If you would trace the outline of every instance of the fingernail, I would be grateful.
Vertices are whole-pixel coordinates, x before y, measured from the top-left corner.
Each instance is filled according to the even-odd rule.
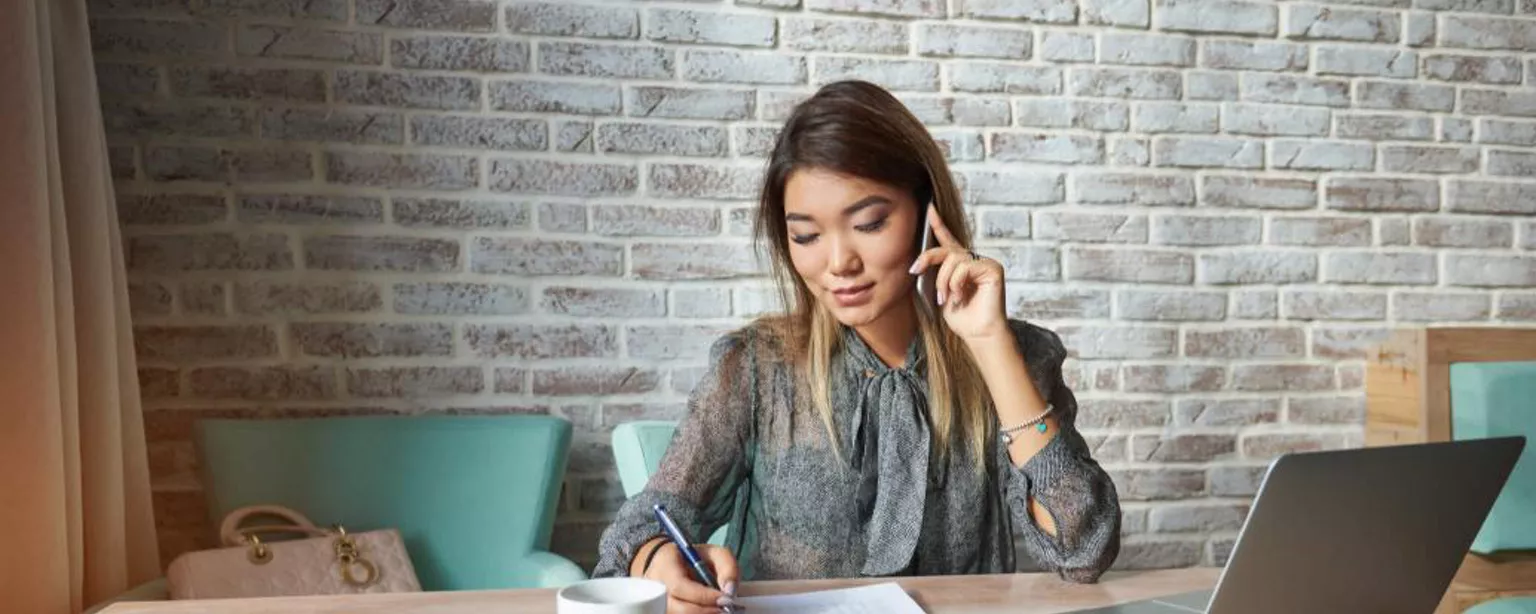
[[[737,586],[736,582],[732,581],[726,583],[723,589],[726,595],[733,597],[736,595]]]
[[[941,291],[937,293],[937,304],[942,306],[945,301],[945,292]]]
[[[717,605],[721,607],[733,607],[735,604],[733,598],[729,595],[724,595],[717,599]]]
[[[919,267],[919,261],[915,261],[909,268],[909,274],[917,274]]]

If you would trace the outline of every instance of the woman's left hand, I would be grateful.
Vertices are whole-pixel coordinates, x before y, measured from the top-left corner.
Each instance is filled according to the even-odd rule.
[[[934,209],[930,208],[926,222],[932,227],[938,245],[919,255],[909,272],[921,275],[932,266],[939,267],[934,286],[943,320],[955,333],[969,342],[1009,333],[1005,309],[1004,268],[996,260],[979,257],[973,252],[961,246],[944,224]]]

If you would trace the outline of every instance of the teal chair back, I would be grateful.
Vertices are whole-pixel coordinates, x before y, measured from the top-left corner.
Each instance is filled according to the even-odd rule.
[[[1504,551],[1536,549],[1536,361],[1504,362],[1455,363],[1450,366],[1452,412],[1452,430],[1455,439],[1468,439],[1523,435],[1530,443],[1522,454],[1471,547],[1472,551],[1482,554]]]
[[[559,586],[586,577],[579,567],[547,552],[572,433],[569,422],[546,416],[391,416],[265,420],[202,420],[196,428],[204,465],[210,513],[216,525],[231,510],[248,505],[275,504],[293,508],[323,526],[339,523],[353,531],[395,527],[400,531],[424,590],[459,590]]]
[[[611,443],[622,487],[626,497],[632,497],[643,489],[651,476],[655,474],[675,432],[676,423],[669,421],[633,421],[618,425],[613,431]],[[728,530],[723,526],[711,536],[707,543],[724,546]]]

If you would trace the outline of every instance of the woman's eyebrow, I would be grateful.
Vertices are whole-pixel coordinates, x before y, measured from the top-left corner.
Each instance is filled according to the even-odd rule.
[[[849,217],[866,208],[879,204],[885,204],[891,201],[885,197],[880,195],[870,195],[864,197],[845,207],[842,213],[844,217]],[[811,217],[804,214],[796,213],[786,213],[785,218],[788,221],[812,221]]]

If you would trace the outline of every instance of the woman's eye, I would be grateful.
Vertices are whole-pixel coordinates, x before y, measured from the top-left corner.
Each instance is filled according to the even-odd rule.
[[[868,233],[877,231],[884,227],[889,218],[887,217],[883,217],[875,221],[867,224],[855,226],[857,230]]]
[[[815,234],[810,234],[806,235],[792,235],[791,240],[800,245],[807,245],[812,243],[820,236]]]

